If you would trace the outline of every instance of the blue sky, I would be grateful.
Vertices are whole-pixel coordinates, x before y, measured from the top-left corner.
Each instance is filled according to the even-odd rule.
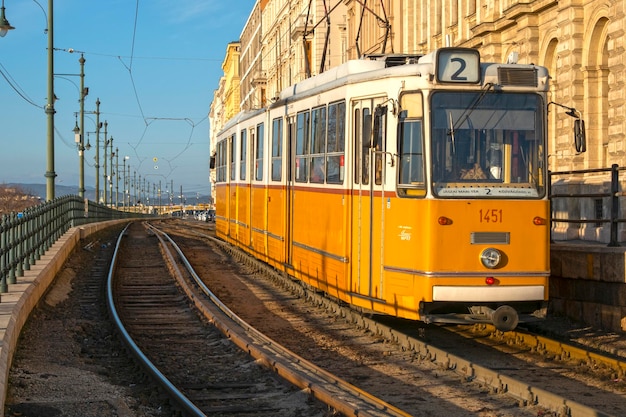
[[[238,0],[234,3],[220,0],[110,0],[106,1],[80,0],[56,0],[54,4],[55,90],[55,168],[57,185],[75,186],[78,194],[79,158],[74,139],[75,114],[79,112],[80,51],[84,52],[84,85],[90,89],[85,101],[85,128],[91,149],[85,153],[85,188],[95,187],[95,122],[96,98],[100,100],[100,121],[108,123],[108,136],[113,138],[113,148],[118,148],[120,171],[123,157],[127,155],[132,177],[135,172],[151,184],[161,183],[162,188],[173,181],[175,192],[182,186],[185,196],[209,194],[209,131],[208,114],[214,91],[223,72],[221,67],[227,44],[238,39],[255,0]],[[0,183],[46,183],[47,120],[43,109],[47,99],[47,26],[48,0],[4,0],[7,20],[16,28],[0,40]],[[101,167],[104,152],[100,149]],[[101,130],[100,144],[105,136]],[[103,171],[100,167],[101,189]]]

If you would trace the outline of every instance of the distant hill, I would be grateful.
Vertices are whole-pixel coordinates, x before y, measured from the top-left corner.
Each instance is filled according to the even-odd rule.
[[[8,183],[7,185],[22,188],[26,192],[38,197],[45,199],[46,197],[46,184],[38,184],[16,183]],[[78,187],[64,186],[55,184],[55,197],[60,197],[66,195],[78,195]],[[93,188],[90,190],[86,189],[86,193],[88,198],[92,199],[95,198],[95,192]],[[89,193],[92,195],[89,197]]]
[[[22,188],[26,192],[42,199],[45,200],[46,196],[46,184],[9,183],[5,185]],[[78,195],[78,186],[66,186],[55,184],[55,198],[67,195]],[[210,201],[210,196],[202,195],[200,196],[186,199],[188,204],[202,203],[206,203]],[[95,201],[95,189],[92,187],[85,187],[85,197],[91,201]],[[165,195],[163,195],[161,203],[165,206],[167,204]],[[118,200],[119,204],[122,205],[122,194],[121,191]],[[113,194],[113,201],[115,204],[115,194]],[[179,202],[176,198],[175,205]],[[102,192],[99,198],[103,198]],[[107,199],[110,197],[107,193]]]

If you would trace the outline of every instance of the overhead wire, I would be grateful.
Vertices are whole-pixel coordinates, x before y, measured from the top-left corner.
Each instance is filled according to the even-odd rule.
[[[7,82],[10,87],[23,99],[28,103],[34,106],[39,108],[43,108],[43,106],[36,103],[30,98],[13,78],[2,64],[0,62],[0,73]]]
[[[187,141],[182,150],[170,158],[161,158],[168,163],[169,169],[169,173],[164,177],[168,178],[176,167],[172,167],[172,162],[184,154],[192,145],[191,140],[193,136],[195,127],[199,124],[194,122],[189,118],[153,117],[147,117],[144,111],[135,80],[133,68],[133,64],[136,58],[135,53],[135,45],[139,19],[139,0],[136,0],[135,14],[131,44],[131,50],[127,65],[122,56],[116,56],[128,72],[134,95],[141,117],[144,123],[144,129],[138,141],[134,143],[128,143],[132,148],[139,163],[139,169],[148,158],[144,156],[140,156],[139,148],[142,144],[150,126],[153,121],[167,120],[172,121],[185,121],[191,125],[191,129]],[[146,58],[147,59],[169,59],[161,57]],[[200,123],[207,118],[203,117]]]

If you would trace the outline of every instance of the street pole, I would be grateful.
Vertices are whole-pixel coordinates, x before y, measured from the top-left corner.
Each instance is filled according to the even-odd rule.
[[[115,151],[116,161],[116,189],[116,193],[115,197],[116,209],[118,209],[119,205],[118,199],[119,191],[119,150],[116,146],[116,153]]]
[[[109,189],[110,193],[109,198],[109,203],[112,208],[113,206],[113,194],[112,196],[113,188],[113,174],[114,176],[113,167],[113,159],[114,155],[113,148],[113,138],[111,135],[110,142],[111,147],[110,150],[110,168]]]
[[[85,189],[84,178],[84,135],[85,131],[84,124],[84,100],[86,95],[86,91],[84,85],[84,67],[85,59],[82,53],[79,59],[80,67],[80,123],[79,152],[79,197],[84,198]]]
[[[103,169],[104,167],[103,184],[103,204],[106,205],[107,203],[107,178],[108,180],[107,173],[107,149],[108,145],[107,132],[107,128],[108,124],[106,120],[104,123],[104,142],[103,146],[104,150],[104,155],[103,160],[104,164]]]
[[[100,143],[99,142],[100,129],[99,114],[100,114],[99,110],[100,102],[98,97],[96,103],[96,141],[95,164],[95,202],[98,203],[99,201],[99,152]]]
[[[126,211],[126,194],[127,190],[126,175],[126,161],[127,157],[124,157],[123,160],[123,207],[123,211]]]
[[[45,112],[47,116],[47,169],[45,174],[46,180],[46,201],[52,201],[55,197],[55,178],[56,176],[54,162],[54,116],[55,112],[54,107],[54,59],[53,54],[54,50],[53,23],[53,0],[48,0],[48,39],[47,56],[48,60],[47,77],[47,103],[45,108]]]
[[[130,161],[128,164],[128,176],[125,178],[128,178],[128,211],[130,211]]]

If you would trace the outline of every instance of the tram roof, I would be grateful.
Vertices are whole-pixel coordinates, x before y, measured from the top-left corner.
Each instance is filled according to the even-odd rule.
[[[322,73],[310,78],[305,79],[297,83],[282,90],[277,101],[281,102],[299,94],[322,88],[329,88],[336,87],[347,82],[348,78],[358,74],[362,74],[384,69],[388,66],[384,59],[362,59],[358,60],[351,60],[341,65],[332,68]]]
[[[258,114],[265,112],[265,107],[260,109],[250,110],[244,110],[238,113],[226,122],[219,132],[218,135],[236,125],[242,121],[246,120]]]

